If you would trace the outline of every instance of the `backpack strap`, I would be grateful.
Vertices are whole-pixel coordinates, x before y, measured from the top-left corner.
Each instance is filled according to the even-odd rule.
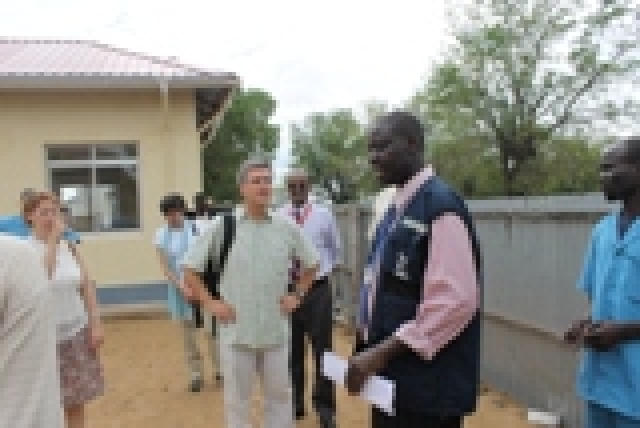
[[[226,262],[235,237],[235,218],[233,213],[228,213],[223,215],[223,241],[220,249],[219,260],[219,268],[215,269],[210,254],[207,262],[206,269],[204,273],[203,278],[208,288],[210,295],[214,297],[219,297],[219,282],[223,274]]]
[[[220,272],[221,277],[231,247],[235,236],[235,218],[232,212],[227,214],[223,215],[223,241],[219,258]]]

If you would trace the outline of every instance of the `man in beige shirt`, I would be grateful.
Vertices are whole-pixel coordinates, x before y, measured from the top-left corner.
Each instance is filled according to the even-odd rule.
[[[269,212],[272,188],[272,175],[270,163],[263,160],[250,160],[241,167],[238,178],[244,206],[235,211],[235,235],[219,286],[220,299],[211,298],[197,273],[205,270],[210,256],[214,267],[218,265],[224,230],[222,217],[215,219],[207,232],[197,239],[183,260],[185,289],[209,311],[215,316],[219,325],[221,360],[224,382],[225,410],[228,428],[251,428],[251,396],[257,373],[261,380],[264,399],[264,428],[294,428],[290,373],[289,372],[289,316],[298,306],[314,280],[319,261],[316,251],[297,225],[283,216]],[[288,293],[289,265],[292,256],[301,261],[302,272],[294,292]]]
[[[15,428],[63,428],[63,416],[61,403],[56,346],[56,324],[51,313],[50,292],[43,262],[28,242],[4,235],[0,235],[0,427]]]

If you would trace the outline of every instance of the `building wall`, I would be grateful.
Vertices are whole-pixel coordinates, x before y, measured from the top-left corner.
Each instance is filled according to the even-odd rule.
[[[179,191],[189,198],[201,188],[200,145],[195,123],[195,107],[191,91],[170,92],[167,111],[159,90],[131,92],[0,93],[0,178],[3,184],[0,196],[0,214],[13,214],[19,210],[18,196],[25,186],[43,190],[49,186],[44,145],[48,143],[86,143],[98,140],[107,141],[135,141],[139,142],[140,230],[136,231],[85,234],[81,250],[93,275],[102,287],[117,287],[125,285],[156,284],[163,279],[152,246],[154,231],[163,222],[158,209],[159,199],[169,191]]]

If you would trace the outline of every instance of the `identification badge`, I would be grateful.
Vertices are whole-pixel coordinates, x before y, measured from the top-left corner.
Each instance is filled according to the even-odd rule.
[[[373,269],[370,267],[366,267],[364,270],[363,277],[364,283],[368,286],[372,283],[373,279]]]
[[[404,280],[409,280],[409,275],[407,271],[408,263],[408,257],[403,253],[399,251],[396,261],[395,270],[394,275]]]

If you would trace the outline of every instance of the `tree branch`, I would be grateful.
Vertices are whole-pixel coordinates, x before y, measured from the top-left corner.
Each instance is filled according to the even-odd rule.
[[[610,64],[614,64],[628,51],[625,49],[620,49],[612,59],[610,63],[604,64],[594,70],[593,73],[581,87],[577,89],[565,104],[563,109],[563,113],[559,116],[557,121],[548,128],[544,135],[544,139],[551,137],[557,130],[566,125],[571,116],[575,105],[585,94],[597,84],[600,79],[607,75],[607,69]]]

